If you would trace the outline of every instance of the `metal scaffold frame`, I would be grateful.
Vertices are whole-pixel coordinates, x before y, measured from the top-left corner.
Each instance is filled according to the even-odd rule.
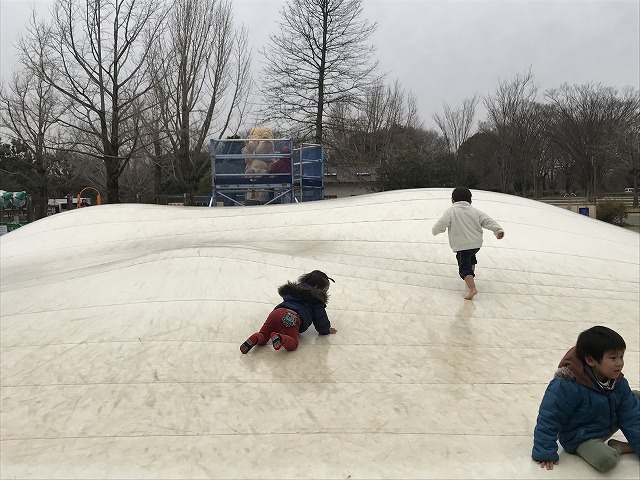
[[[229,139],[210,140],[212,191],[209,206],[237,206],[284,203],[294,203],[324,199],[324,151],[321,145],[303,144],[294,150],[292,139],[288,138],[270,140],[273,144],[273,152],[265,153],[242,153],[243,148],[252,139]],[[257,171],[252,168],[256,160],[268,167],[277,161],[289,163],[288,172]]]

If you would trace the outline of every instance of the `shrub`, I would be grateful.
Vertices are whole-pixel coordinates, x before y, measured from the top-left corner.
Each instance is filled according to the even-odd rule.
[[[623,226],[628,216],[628,209],[624,202],[615,200],[604,200],[604,201],[597,203],[596,216],[599,220],[616,225]]]

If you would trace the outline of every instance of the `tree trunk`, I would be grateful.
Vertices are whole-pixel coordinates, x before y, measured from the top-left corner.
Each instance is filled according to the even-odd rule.
[[[107,172],[107,203],[111,204],[115,204],[120,203],[119,192],[119,176],[117,175],[118,163],[117,159],[113,159],[105,158],[104,160]]]
[[[47,217],[48,203],[48,195],[47,188],[46,184],[41,183],[38,189],[37,194],[35,198],[34,205],[34,210],[35,220]]]

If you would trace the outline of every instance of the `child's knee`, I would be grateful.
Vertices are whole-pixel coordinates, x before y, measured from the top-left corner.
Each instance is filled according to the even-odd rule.
[[[602,453],[598,458],[594,459],[592,466],[597,470],[604,473],[612,470],[619,463],[620,457],[620,453],[614,448],[609,448],[607,451]]]
[[[293,351],[297,349],[298,345],[298,340],[294,338],[289,336],[281,335],[283,343],[284,348],[288,351]]]
[[[607,472],[612,470],[618,463],[621,455],[619,450],[607,444],[601,439],[592,439],[586,441],[577,447],[576,453],[589,463],[592,467],[601,472]]]
[[[466,277],[470,275],[473,277],[475,277],[475,273],[474,272],[471,268],[467,267],[460,267],[459,270],[459,274],[460,278],[464,280],[465,278]]]

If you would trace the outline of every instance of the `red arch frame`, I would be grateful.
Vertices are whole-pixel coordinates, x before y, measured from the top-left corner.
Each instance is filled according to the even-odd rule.
[[[79,193],[77,197],[77,208],[83,208],[83,206],[81,203],[81,196],[84,191],[90,189],[95,191],[97,195],[96,201],[97,205],[101,205],[101,195],[99,191],[96,188],[92,187],[84,187]]]

